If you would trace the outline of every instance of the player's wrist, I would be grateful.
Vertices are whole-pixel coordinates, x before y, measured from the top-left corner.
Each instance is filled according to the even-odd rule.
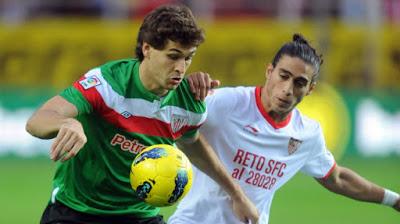
[[[397,193],[387,189],[384,189],[384,196],[381,203],[382,204],[392,207],[393,207],[400,198],[400,195]]]
[[[243,190],[240,186],[241,185],[235,184],[235,187],[234,185],[233,191],[229,192],[230,196],[232,200],[241,201],[245,201],[246,199],[246,195]]]

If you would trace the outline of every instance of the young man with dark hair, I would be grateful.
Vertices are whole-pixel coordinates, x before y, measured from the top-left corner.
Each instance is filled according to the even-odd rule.
[[[319,123],[303,115],[296,109],[296,105],[306,96],[310,94],[315,87],[322,59],[301,35],[295,34],[292,41],[282,46],[266,70],[266,81],[263,87],[249,87],[219,88],[206,98],[208,113],[207,119],[200,131],[208,142],[214,149],[225,166],[255,204],[259,210],[260,214],[259,224],[267,224],[269,219],[269,212],[274,193],[299,171],[303,172],[313,177],[323,186],[331,191],[357,200],[385,204],[400,212],[400,199],[399,194],[378,186],[363,178],[350,169],[337,165],[332,155],[326,147],[324,137]],[[168,224],[196,224],[207,223],[230,224],[240,224],[240,220],[236,219],[229,208],[229,198],[216,183],[196,169],[193,187],[186,197],[182,200],[173,216],[169,219]],[[196,82],[196,75],[189,78]]]
[[[198,129],[206,118],[206,110],[204,102],[196,100],[190,89],[190,84],[184,77],[198,46],[204,41],[203,31],[198,27],[190,10],[183,6],[162,6],[149,13],[145,18],[139,32],[136,51],[138,59],[128,59],[109,62],[88,72],[70,87],[48,101],[32,115],[26,126],[27,131],[36,137],[46,139],[55,138],[50,151],[50,158],[55,161],[61,160],[54,177],[51,199],[41,219],[42,224],[68,224],[72,223],[99,224],[165,223],[159,214],[159,209],[140,201],[130,187],[129,176],[131,163],[138,153],[147,146],[158,144],[173,144],[179,142],[183,150],[195,165],[207,173],[223,187],[230,196],[234,212],[240,220],[257,220],[258,216],[257,210],[238,185],[232,179],[213,152],[198,136]],[[208,74],[200,73],[206,80]]]

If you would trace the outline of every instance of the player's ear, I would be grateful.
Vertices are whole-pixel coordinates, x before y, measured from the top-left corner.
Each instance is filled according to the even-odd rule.
[[[315,87],[317,82],[316,81],[312,81],[308,90],[306,94],[306,95],[310,95],[311,94]]]
[[[265,74],[267,81],[269,79],[272,73],[273,69],[273,65],[270,63],[269,63],[266,69],[266,74]]]
[[[149,58],[150,56],[151,45],[145,42],[143,42],[142,47],[142,51],[144,58]]]

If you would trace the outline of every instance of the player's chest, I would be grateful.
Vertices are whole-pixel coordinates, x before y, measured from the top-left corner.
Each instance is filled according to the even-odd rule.
[[[155,136],[163,138],[177,139],[190,129],[200,124],[205,118],[205,114],[193,112],[180,105],[176,105],[168,104],[162,101],[154,101],[150,102],[142,99],[118,99],[118,98],[113,101],[111,106],[104,108],[100,111],[100,115],[109,123],[118,129],[121,129],[129,133],[135,133],[150,136]]]
[[[288,159],[295,156],[307,156],[308,152],[303,146],[309,142],[301,134],[291,130],[290,127],[286,128],[278,129],[273,128],[264,121],[255,120],[251,121],[236,119],[227,123],[225,138],[227,140],[227,144],[231,145],[232,150],[242,149],[260,156],[264,154],[271,158]]]

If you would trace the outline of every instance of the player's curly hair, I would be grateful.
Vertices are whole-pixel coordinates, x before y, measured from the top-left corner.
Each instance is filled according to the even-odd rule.
[[[204,32],[196,23],[195,19],[190,9],[183,5],[165,5],[157,8],[145,16],[144,20],[139,30],[136,47],[136,57],[141,61],[145,58],[142,51],[143,41],[149,44],[154,48],[158,50],[163,50],[168,40],[176,42],[186,47],[198,46],[205,40]]]
[[[314,73],[312,81],[315,81],[319,74],[320,67],[323,63],[322,54],[318,54],[317,52],[301,34],[295,34],[293,36],[292,41],[287,43],[282,46],[276,54],[271,64],[275,67],[283,55],[287,55],[293,57],[297,57],[301,59],[305,62],[313,66],[314,68]]]

